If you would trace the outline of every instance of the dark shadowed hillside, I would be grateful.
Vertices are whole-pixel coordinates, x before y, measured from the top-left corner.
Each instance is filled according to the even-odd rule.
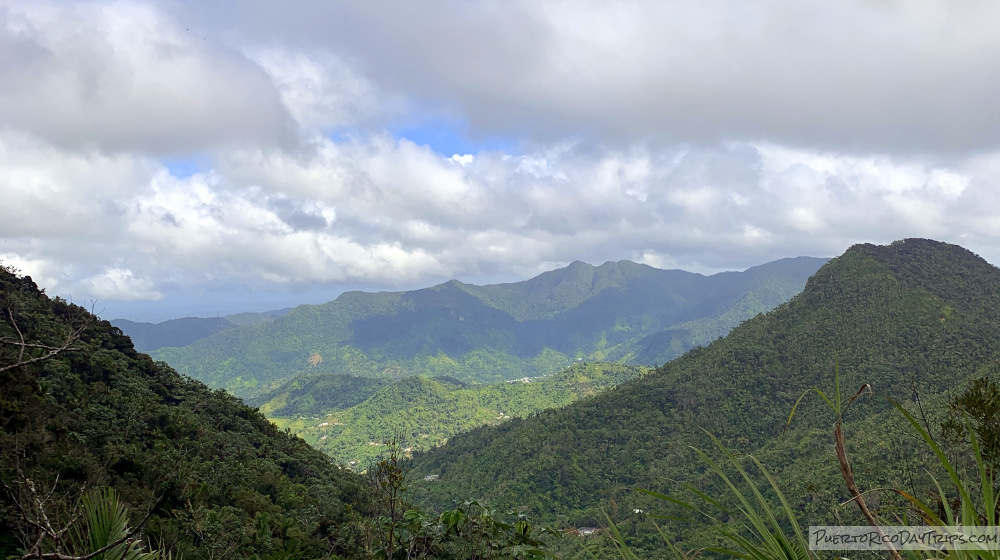
[[[221,331],[238,326],[223,318],[204,318],[188,317],[156,323],[135,322],[124,319],[116,319],[111,321],[112,325],[120,329],[129,336],[138,351],[146,352],[167,346],[184,346]]]
[[[221,331],[241,326],[257,325],[285,315],[291,309],[284,309],[266,312],[249,312],[213,318],[188,317],[155,323],[137,322],[124,319],[114,319],[109,322],[120,329],[131,338],[136,349],[142,352],[147,352],[164,347],[178,347],[187,345]]]

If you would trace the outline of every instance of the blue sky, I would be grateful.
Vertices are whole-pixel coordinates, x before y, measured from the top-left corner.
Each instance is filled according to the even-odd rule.
[[[180,158],[165,158],[160,161],[171,175],[179,179],[186,179],[197,173],[208,171],[212,169],[212,164],[207,156],[192,156]]]
[[[804,3],[756,0],[638,0],[628,3],[528,1],[248,4],[235,11],[225,2],[98,1],[77,3],[1,0],[0,43],[9,55],[0,61],[0,260],[29,274],[50,293],[89,302],[128,319],[157,319],[284,307],[331,298],[347,289],[396,290],[426,286],[452,278],[474,283],[521,280],[579,259],[593,264],[622,259],[701,272],[737,270],[786,256],[835,256],[854,244],[923,236],[962,245],[1000,263],[1000,121],[993,94],[1000,86],[1000,3],[945,1]]]
[[[516,139],[509,137],[477,135],[469,136],[469,124],[460,119],[423,119],[416,123],[393,126],[387,129],[388,133],[399,139],[405,139],[422,146],[426,146],[442,157],[449,157],[456,155],[476,154],[483,151],[490,151],[511,154],[517,153],[518,143]]]

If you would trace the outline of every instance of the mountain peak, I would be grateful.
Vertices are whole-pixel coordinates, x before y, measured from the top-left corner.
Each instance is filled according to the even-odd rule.
[[[989,265],[986,261],[971,251],[961,246],[924,238],[905,238],[886,245],[878,245],[869,243],[857,244],[848,249],[844,254],[857,253],[865,254],[887,263],[905,257],[912,259],[925,259],[933,256],[955,258],[962,260],[975,261]]]
[[[910,288],[920,288],[960,307],[964,307],[966,300],[984,297],[993,298],[1000,290],[1000,275],[996,275],[996,268],[974,252],[960,246],[928,239],[910,238],[893,242],[887,245],[861,244],[853,246],[837,261],[859,257],[867,257],[887,267],[902,284]]]

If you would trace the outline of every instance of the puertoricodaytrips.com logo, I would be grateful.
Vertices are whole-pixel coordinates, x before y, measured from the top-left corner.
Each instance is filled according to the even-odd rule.
[[[1000,527],[951,526],[809,526],[809,549],[814,550],[1000,550]]]

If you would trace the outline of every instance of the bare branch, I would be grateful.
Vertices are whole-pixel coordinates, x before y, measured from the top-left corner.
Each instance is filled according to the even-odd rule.
[[[93,316],[88,316],[76,330],[71,330],[61,346],[51,346],[25,342],[23,335],[17,325],[9,306],[8,307],[9,320],[21,338],[20,342],[7,338],[0,339],[0,343],[20,346],[19,357],[15,363],[0,367],[0,373],[23,366],[43,361],[64,352],[79,351],[83,348],[72,347],[80,338],[83,332],[90,324]],[[48,353],[26,360],[22,359],[26,348],[47,349]]]
[[[132,538],[148,520],[152,513],[162,500],[162,494],[149,508],[140,523],[130,529],[125,535],[101,548],[85,555],[69,555],[57,552],[41,553],[40,548],[45,534],[40,535],[39,540],[26,554],[22,556],[22,560],[40,559],[45,560],[89,560],[102,554],[120,545],[128,543],[122,557],[126,555],[129,548],[136,542],[129,542]],[[58,540],[76,521],[79,516],[79,512],[65,528],[58,532],[58,536],[52,536],[53,540]]]
[[[4,337],[0,339],[0,344],[7,344],[26,348],[52,350],[58,350],[62,348],[61,346],[55,346],[40,344],[19,342],[10,338]],[[65,351],[82,350],[78,348],[69,348]]]
[[[7,308],[8,316],[10,317],[10,321],[20,338],[21,347],[17,361],[20,362],[22,361],[24,352],[24,346],[25,340],[22,332],[17,325],[14,319],[13,311],[9,302],[8,303]]]

